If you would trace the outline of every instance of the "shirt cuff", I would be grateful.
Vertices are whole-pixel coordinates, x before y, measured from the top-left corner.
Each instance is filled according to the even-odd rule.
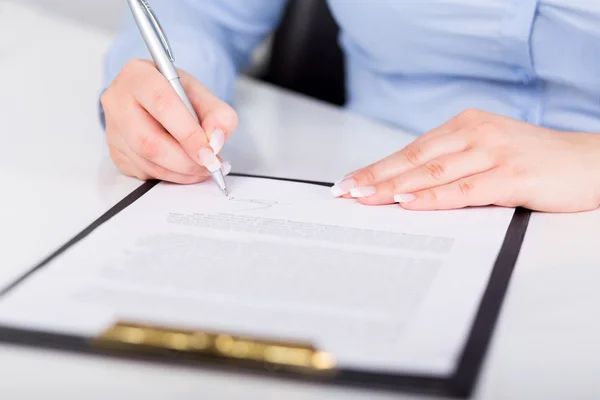
[[[205,40],[190,40],[190,37],[198,37],[199,32],[172,31],[169,38],[175,58],[175,66],[193,76],[219,98],[225,102],[231,103],[233,98],[235,81],[237,72],[233,60],[224,47],[215,40],[209,39],[210,35],[204,35]],[[153,60],[141,36],[135,32],[130,32],[118,38],[110,48],[105,58],[103,86],[100,97],[119,74],[125,64],[130,61],[136,59]],[[102,128],[106,129],[105,114],[101,103],[99,101],[99,117]]]

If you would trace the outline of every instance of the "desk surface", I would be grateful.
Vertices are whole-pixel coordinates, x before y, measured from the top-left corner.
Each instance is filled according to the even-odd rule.
[[[13,39],[0,41],[0,133],[4,146],[0,147],[0,175],[3,187],[0,203],[0,284],[9,281],[64,242],[139,185],[138,181],[120,176],[108,158],[96,114],[97,96],[100,85],[102,56],[111,39],[105,33],[13,4],[1,3],[0,8],[0,37]],[[600,305],[600,254],[597,243],[600,236],[600,211],[567,215],[534,214],[475,396],[479,399],[537,399],[589,399],[598,393],[597,372],[600,368],[600,324],[595,316]],[[411,140],[411,136],[354,116],[337,109],[248,80],[240,80],[236,104],[242,124],[223,155],[234,163],[234,170],[332,181],[351,169],[380,158]],[[125,394],[138,394],[146,398],[193,398],[235,399],[250,398],[323,399],[396,399],[408,396],[315,386],[247,376],[233,376],[215,372],[94,358],[1,345],[0,350],[0,398],[27,398],[45,392],[61,397],[110,398]],[[375,149],[367,152],[362,144],[368,140]],[[70,68],[62,68],[56,48]],[[321,147],[312,146],[319,139]]]

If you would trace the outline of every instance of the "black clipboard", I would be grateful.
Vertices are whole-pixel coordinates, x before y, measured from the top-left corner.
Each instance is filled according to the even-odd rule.
[[[395,374],[331,368],[326,356],[306,343],[269,342],[228,333],[201,331],[189,331],[159,327],[140,326],[123,323],[113,326],[100,338],[90,338],[32,330],[0,325],[0,342],[19,345],[95,355],[162,363],[174,363],[201,368],[219,368],[230,372],[267,374],[279,377],[316,383],[337,385],[459,398],[467,398],[471,396],[476,384],[526,232],[531,212],[517,207],[507,231],[464,347],[455,370],[448,376]],[[0,307],[2,298],[63,253],[151,190],[160,181],[147,181],[69,241],[37,265],[0,291]],[[326,186],[332,183],[245,174],[230,174],[234,176],[270,179]],[[194,340],[206,340],[212,344],[203,351],[187,351],[182,344]],[[271,359],[260,358],[257,350],[254,357],[241,357],[239,353],[240,346],[245,346],[246,353],[251,354],[250,345],[254,349],[270,349]],[[132,331],[143,335],[145,340],[131,335]],[[229,346],[229,354],[223,350]],[[220,340],[220,346],[213,345]],[[313,362],[303,363],[306,359]],[[270,362],[274,359],[282,362]]]

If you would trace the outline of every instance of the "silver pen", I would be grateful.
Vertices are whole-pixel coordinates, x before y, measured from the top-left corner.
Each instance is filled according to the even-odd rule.
[[[196,120],[200,123],[199,119],[180,81],[179,75],[174,65],[175,61],[171,47],[157,17],[148,3],[144,0],[128,0],[131,11],[148,49],[158,69],[167,80],[185,104]],[[228,195],[227,187],[221,169],[211,173],[212,178],[224,194]]]

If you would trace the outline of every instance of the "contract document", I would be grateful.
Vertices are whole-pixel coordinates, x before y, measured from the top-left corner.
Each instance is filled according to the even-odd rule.
[[[449,374],[455,371],[515,211],[507,208],[485,207],[446,211],[420,212],[403,210],[399,205],[365,206],[353,200],[331,197],[328,186],[260,177],[229,176],[230,196],[225,197],[211,181],[189,187],[160,182],[118,213],[0,295],[0,325],[84,337],[95,337],[117,321],[179,326],[306,341],[333,355],[339,368],[417,374]]]

